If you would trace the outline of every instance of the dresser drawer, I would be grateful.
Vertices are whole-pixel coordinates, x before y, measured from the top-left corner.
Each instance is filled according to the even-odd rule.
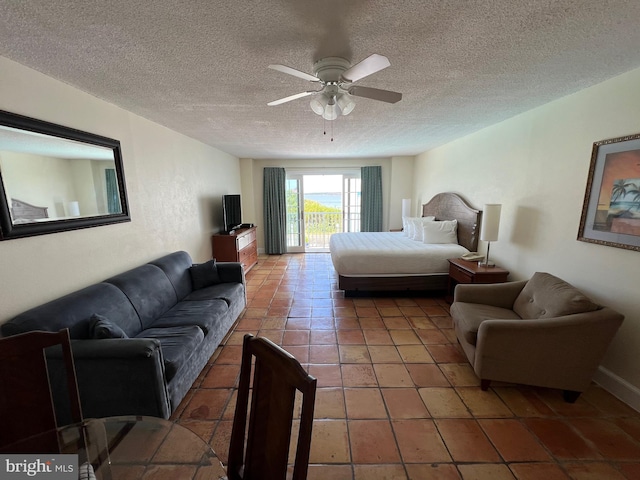
[[[245,248],[252,243],[256,241],[256,230],[254,229],[243,235],[237,238],[237,246],[238,250],[241,250]]]

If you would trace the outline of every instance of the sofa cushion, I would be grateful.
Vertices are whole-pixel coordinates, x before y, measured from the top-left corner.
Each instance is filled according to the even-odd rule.
[[[513,310],[523,318],[529,319],[538,318],[550,318],[593,311],[601,307],[594,303],[573,286],[562,280],[548,273],[536,272],[528,282],[514,302]]]
[[[192,284],[191,277],[189,273],[189,268],[193,263],[189,253],[182,251],[178,251],[148,263],[159,267],[166,274],[175,290],[178,300],[181,300],[192,291]]]
[[[118,287],[126,295],[138,314],[143,328],[149,328],[151,323],[177,303],[177,294],[167,275],[158,267],[150,264],[146,264],[113,277],[104,281]]]
[[[167,380],[170,381],[187,361],[202,342],[204,338],[204,333],[198,326],[194,325],[188,326],[181,326],[161,328],[151,328],[141,331],[135,338],[150,338],[158,340],[161,346]]]
[[[210,299],[220,299],[225,301],[229,305],[235,302],[240,302],[244,303],[244,286],[240,283],[220,283],[200,290],[196,290],[189,295],[183,300],[188,301],[198,301]]]
[[[94,339],[128,338],[125,332],[118,326],[110,321],[102,315],[95,314],[90,317],[90,337]]]
[[[90,286],[31,309],[2,324],[2,333],[6,336],[22,333],[34,330],[57,331],[69,327],[71,339],[91,339],[89,328],[90,320],[93,313],[102,315],[118,326],[130,337],[135,335],[143,329],[136,311],[124,293],[114,285],[105,283],[98,283]]]
[[[462,335],[467,342],[476,346],[477,338],[477,333],[481,323],[486,320],[490,319],[513,320],[522,320],[514,311],[489,305],[460,302],[455,302],[451,307],[451,315],[455,320],[458,333]]]
[[[221,282],[218,273],[215,259],[199,264],[195,264],[188,269],[192,279],[193,290],[198,290]]]
[[[220,318],[229,314],[229,308],[225,301],[221,299],[209,299],[200,301],[184,301],[177,304],[167,312],[152,323],[151,328],[180,326],[189,325],[196,325],[202,329],[205,335],[217,329],[217,324],[221,322]]]

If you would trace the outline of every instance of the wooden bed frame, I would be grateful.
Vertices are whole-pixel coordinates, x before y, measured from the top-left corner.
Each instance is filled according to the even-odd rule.
[[[480,224],[482,211],[473,208],[461,197],[455,193],[445,192],[436,195],[427,203],[422,206],[422,216],[435,216],[435,220],[439,221],[456,219],[458,223],[457,227],[458,243],[471,251],[477,251]],[[362,295],[368,292],[398,291],[433,291],[446,290],[448,283],[448,272],[435,274],[381,277],[366,277],[338,276],[338,283],[339,289],[344,290],[346,296]]]

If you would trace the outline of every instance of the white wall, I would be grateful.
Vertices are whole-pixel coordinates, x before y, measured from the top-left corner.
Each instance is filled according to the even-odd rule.
[[[221,229],[221,196],[226,193],[239,192],[241,187],[239,159],[154,123],[0,56],[0,109],[24,115],[120,140],[132,222],[0,242],[0,323],[20,312],[173,251],[186,249],[197,262],[211,258],[210,234]]]
[[[523,279],[538,271],[548,271],[575,285],[590,297],[623,313],[626,319],[610,348],[597,377],[597,381],[636,407],[640,408],[640,300],[638,287],[640,283],[640,252],[579,242],[577,237],[593,142],[640,132],[640,73],[639,69],[541,107],[418,156],[415,165],[414,199],[426,200],[440,191],[453,191],[459,193],[478,209],[487,203],[503,203],[499,240],[491,246],[492,259],[512,272],[511,279]]]

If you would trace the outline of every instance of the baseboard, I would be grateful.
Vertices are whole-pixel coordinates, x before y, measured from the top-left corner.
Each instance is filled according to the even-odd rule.
[[[593,377],[593,381],[625,403],[635,410],[640,412],[640,389],[636,387],[620,377],[616,375],[604,367],[600,366]]]

